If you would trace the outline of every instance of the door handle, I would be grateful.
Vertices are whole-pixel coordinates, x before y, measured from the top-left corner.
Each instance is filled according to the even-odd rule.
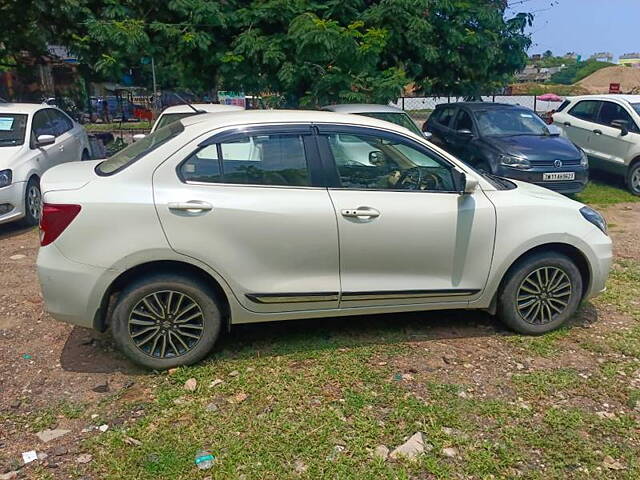
[[[349,218],[366,218],[370,219],[379,217],[380,213],[379,211],[370,207],[359,207],[355,209],[345,209],[341,211],[342,216]]]
[[[169,202],[168,205],[169,210],[174,211],[185,211],[193,213],[210,211],[214,208],[210,203],[202,201],[189,201],[187,202]]]
[[[60,145],[62,146],[59,146],[59,151],[63,152],[64,150],[64,146]]]
[[[597,135],[602,135],[602,131],[600,129],[596,129],[592,131],[594,132],[593,133]]]
[[[565,126],[570,127],[571,125],[571,123],[567,121],[566,121],[562,124]]]

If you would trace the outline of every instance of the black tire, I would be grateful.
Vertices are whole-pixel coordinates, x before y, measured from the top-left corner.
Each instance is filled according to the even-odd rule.
[[[640,161],[636,161],[633,165],[629,167],[627,172],[626,181],[627,187],[631,193],[637,196],[640,196]]]
[[[34,177],[29,180],[26,188],[24,201],[25,215],[22,221],[22,225],[29,227],[38,226],[40,219],[42,198],[39,183],[39,181]]]
[[[498,299],[498,316],[508,327],[517,332],[529,335],[540,335],[558,328],[568,320],[576,311],[582,299],[582,289],[583,283],[581,273],[573,261],[565,255],[553,252],[533,254],[519,261],[507,274],[501,286]],[[535,285],[538,273],[541,275],[543,287],[538,289],[540,293],[535,296]],[[536,318],[536,304],[541,310]],[[547,276],[547,286],[544,286],[545,272]],[[548,278],[557,272],[550,282]],[[528,302],[534,301],[530,308]]]
[[[121,293],[111,319],[111,325],[113,337],[123,353],[136,363],[151,369],[162,370],[174,367],[193,364],[203,359],[211,350],[219,336],[222,320],[215,293],[202,282],[192,277],[170,274],[155,274],[134,281]],[[183,321],[199,312],[201,316],[188,322]],[[160,315],[155,315],[153,309],[145,307],[145,299]],[[197,306],[187,310],[190,301]],[[198,335],[197,340],[185,335]],[[188,314],[180,314],[182,307]],[[162,347],[163,341],[166,349],[163,355]],[[141,333],[144,328],[151,331]],[[176,309],[172,314],[165,312]],[[137,325],[141,323],[149,322],[145,325]],[[145,343],[148,337],[154,337]],[[173,292],[171,298],[168,292]],[[177,337],[182,339],[180,344]],[[130,323],[130,319],[137,324]]]
[[[474,163],[475,168],[482,173],[486,173],[491,174],[492,172],[490,164],[485,160],[479,160]]]

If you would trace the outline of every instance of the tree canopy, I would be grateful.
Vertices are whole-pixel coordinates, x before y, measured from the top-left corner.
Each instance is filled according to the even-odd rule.
[[[524,32],[533,19],[530,14],[519,14],[505,20],[506,0],[180,0],[56,0],[5,0],[10,3],[0,8],[18,17],[26,2],[30,13],[20,24],[24,31],[38,33],[23,43],[11,40],[14,29],[9,25],[0,30],[0,57],[20,49],[36,50],[46,42],[67,45],[95,74],[114,79],[131,70],[148,80],[149,68],[142,65],[142,58],[154,57],[161,88],[189,88],[196,92],[218,89],[243,90],[248,93],[271,92],[282,95],[289,105],[313,105],[334,102],[384,102],[396,97],[407,84],[427,93],[474,95],[504,85],[513,73],[525,65],[530,39]]]
[[[615,64],[607,62],[602,62],[592,59],[583,62],[570,64],[566,68],[551,76],[548,82],[553,83],[569,85],[574,84],[603,68],[611,66],[615,66]]]

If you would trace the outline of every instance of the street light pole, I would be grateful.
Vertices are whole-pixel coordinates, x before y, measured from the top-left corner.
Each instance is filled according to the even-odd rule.
[[[154,114],[157,114],[158,106],[157,88],[156,77],[155,64],[154,57],[151,57],[152,74],[153,84],[154,106]]]

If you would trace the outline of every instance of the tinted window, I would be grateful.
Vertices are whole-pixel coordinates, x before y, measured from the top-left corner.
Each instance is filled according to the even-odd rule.
[[[121,170],[134,163],[145,156],[152,151],[184,131],[182,123],[176,122],[156,131],[142,139],[136,142],[131,144],[108,159],[100,163],[96,168],[96,172],[101,175],[109,175]]]
[[[448,127],[454,115],[455,111],[455,107],[445,107],[438,113],[435,119],[440,124]]]
[[[622,120],[627,122],[629,130],[634,132],[638,131],[637,126],[627,111],[620,104],[604,101],[599,115],[599,123],[606,125],[611,125],[612,122],[616,120]]]
[[[367,135],[336,134],[326,136],[338,171],[342,188],[365,189],[413,190],[438,191],[455,191],[451,168],[448,164],[434,155],[429,155],[407,144]]]
[[[359,115],[361,115],[382,120],[390,122],[398,125],[408,129],[417,135],[421,135],[421,133],[417,126],[413,121],[406,113],[398,112],[397,113],[391,112],[384,112],[382,113],[363,113]]]
[[[460,110],[455,120],[453,128],[456,130],[466,130],[473,131],[473,122],[471,117],[469,113],[463,110]]]
[[[632,108],[636,111],[636,113],[640,115],[640,103],[633,103],[635,104],[631,104]]]
[[[506,109],[498,108],[496,109],[479,110],[475,113],[479,129],[480,134],[484,136],[503,136],[526,135],[534,135],[539,136],[548,134],[548,130],[546,125],[532,110],[505,108]]]
[[[49,115],[47,110],[40,110],[34,114],[32,124],[32,128],[33,134],[35,139],[41,135],[56,135],[52,117]]]
[[[573,116],[584,120],[589,121],[595,122],[597,117],[598,112],[600,105],[600,101],[581,101],[570,110],[569,114]]]
[[[2,113],[0,116],[0,147],[7,146],[12,146],[23,145],[26,131],[27,115],[21,114],[10,114]]]
[[[176,113],[162,114],[158,120],[157,125],[155,129],[159,129],[172,123],[177,121],[197,114],[196,112],[189,112],[187,113]]]
[[[557,108],[556,112],[561,112],[566,109],[566,108],[570,103],[570,101],[566,100]]]
[[[302,135],[256,135],[239,138],[235,141],[218,144],[222,156],[218,157],[217,146],[208,146],[191,156],[182,164],[181,173],[184,180],[205,182],[262,185],[307,186],[311,184]]]
[[[73,125],[72,121],[63,113],[56,110],[51,109],[47,111],[50,117],[56,136],[62,135],[64,133],[72,129]]]

